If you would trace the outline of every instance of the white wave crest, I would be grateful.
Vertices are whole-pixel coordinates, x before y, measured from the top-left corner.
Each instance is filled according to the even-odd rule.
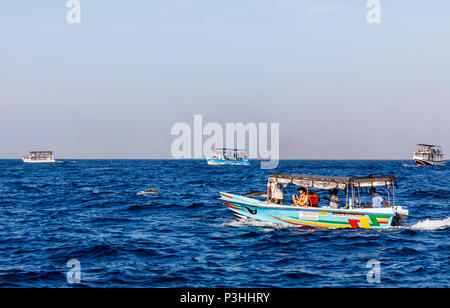
[[[265,222],[256,220],[246,219],[248,220],[235,220],[228,222],[223,223],[223,226],[236,227],[250,227],[248,226],[255,227],[267,228],[276,229],[282,229],[290,227],[291,226],[279,224],[269,222]]]
[[[450,217],[448,217],[448,218],[440,220],[431,220],[427,219],[423,221],[417,223],[410,227],[413,229],[420,230],[433,230],[444,229],[450,227]]]

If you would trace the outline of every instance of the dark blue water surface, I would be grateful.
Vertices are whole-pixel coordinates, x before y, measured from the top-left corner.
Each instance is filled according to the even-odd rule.
[[[87,286],[92,287],[369,287],[449,287],[449,200],[450,196],[449,167],[416,167],[409,161],[282,161],[277,171],[260,170],[257,161],[249,167],[223,166],[207,166],[205,161],[135,160],[64,160],[55,164],[25,164],[17,160],[1,160],[0,168],[0,286],[43,287]],[[237,223],[230,212],[218,202],[219,191],[244,194],[250,190],[265,190],[267,177],[271,172],[334,175],[396,174],[400,180],[396,204],[409,206],[410,216],[405,226],[381,230],[329,230]],[[65,276],[70,269],[65,265],[69,259],[77,259],[81,264],[81,284],[69,284]],[[380,284],[370,284],[367,280],[367,262],[372,259],[381,261]],[[149,187],[162,191],[156,195],[136,195]]]

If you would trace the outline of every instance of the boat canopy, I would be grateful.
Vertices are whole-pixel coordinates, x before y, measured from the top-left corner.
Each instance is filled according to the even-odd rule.
[[[240,151],[245,152],[245,149],[239,149],[223,148],[218,148],[215,150],[222,151]]]
[[[213,152],[213,156],[215,155],[219,155],[224,157],[233,158],[243,158],[247,159],[247,154],[245,151],[245,150],[238,149],[234,149],[220,148],[221,149],[217,149]]]
[[[438,145],[424,144],[417,144],[418,148],[419,146],[426,147],[435,148],[439,148],[442,146]]]
[[[353,185],[357,187],[373,187],[391,185],[395,185],[397,177],[392,175],[372,175],[364,177],[348,177],[330,176],[308,175],[282,174],[273,174],[269,176],[269,182],[274,183],[272,182],[283,184],[293,184],[297,186],[301,186],[320,189],[333,189],[335,188],[343,190],[347,188],[347,186]]]
[[[53,154],[53,151],[31,151],[28,153],[33,154]]]

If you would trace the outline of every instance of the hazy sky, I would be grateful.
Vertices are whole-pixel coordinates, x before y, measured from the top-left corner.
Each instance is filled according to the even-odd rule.
[[[381,0],[381,24],[367,24],[367,0],[139,0],[127,1],[81,0],[81,24],[68,24],[66,20],[66,0],[1,1],[0,9],[0,158],[18,158],[31,149],[54,149],[58,158],[170,158],[170,148],[175,137],[170,135],[170,128],[177,122],[193,123],[194,114],[202,114],[204,122],[275,122],[280,123],[280,152],[282,158],[411,158],[416,143],[439,143],[448,154],[450,144],[450,1]]]

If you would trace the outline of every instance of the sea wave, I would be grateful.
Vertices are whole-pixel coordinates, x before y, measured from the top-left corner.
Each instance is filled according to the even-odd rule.
[[[412,226],[411,225],[411,229],[422,230],[434,230],[445,229],[449,227],[450,227],[450,217],[448,217],[448,218],[440,220],[431,220],[427,219],[417,223]]]
[[[418,167],[416,165],[412,164],[401,164],[401,167]]]
[[[223,223],[222,226],[229,227],[234,227],[238,228],[245,227],[256,227],[265,228],[278,229],[293,228],[292,226],[273,223],[254,220],[249,219],[247,220],[234,220],[226,222]]]

